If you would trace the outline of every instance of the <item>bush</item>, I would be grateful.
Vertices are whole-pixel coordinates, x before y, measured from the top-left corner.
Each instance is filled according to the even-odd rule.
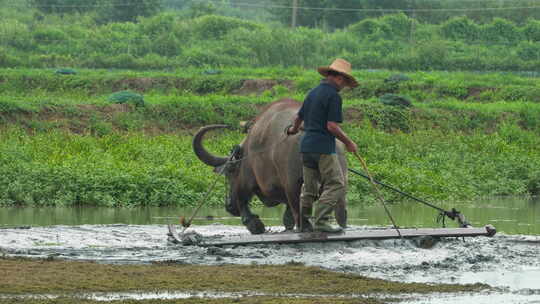
[[[142,95],[127,90],[125,91],[115,92],[108,97],[108,101],[113,102],[111,103],[122,104],[127,103],[132,104],[136,106],[144,106],[144,99]]]
[[[130,0],[127,6],[125,0],[111,0],[107,3],[111,5],[104,6],[100,9],[98,14],[101,22],[136,22],[138,17],[146,17],[156,15],[161,9],[161,1],[151,0]]]
[[[378,34],[380,30],[380,26],[379,22],[375,19],[365,19],[357,23],[350,25],[348,29],[351,32],[362,39],[366,39],[370,37],[372,37]]]
[[[505,19],[499,18],[494,18],[492,22],[483,26],[482,27],[482,34],[481,36],[484,41],[490,43],[502,43],[513,42],[518,41],[522,39],[522,34],[520,30],[516,27],[514,23]]]
[[[528,20],[524,27],[522,31],[526,39],[533,42],[540,42],[540,21],[538,20],[531,19],[529,20]]]
[[[438,40],[440,41],[434,40],[436,41],[425,42],[418,45],[416,53],[415,60],[418,64],[417,69],[429,70],[444,69],[446,65],[445,62],[449,53],[449,48],[446,41]]]
[[[381,25],[380,31],[385,39],[409,39],[411,36],[411,32],[413,28],[417,22],[415,19],[410,18],[406,15],[402,13],[397,14],[387,15],[381,17],[379,21]]]
[[[394,106],[409,107],[412,105],[410,100],[407,97],[395,94],[385,94],[379,98],[379,100],[382,104],[390,106]]]
[[[540,43],[528,42],[522,42],[518,45],[517,49],[517,53],[520,59],[527,61],[536,60],[540,60]]]
[[[221,66],[224,60],[231,61],[229,58],[225,58],[220,54],[215,53],[211,48],[200,46],[196,46],[188,49],[184,49],[183,56],[184,61],[183,66],[204,67],[217,67]]]
[[[200,39],[217,39],[221,38],[226,34],[232,30],[237,28],[256,29],[260,29],[261,26],[255,23],[250,22],[241,20],[236,18],[227,17],[219,16],[209,15],[207,16],[200,17],[191,21],[194,34]]]
[[[450,19],[442,24],[440,29],[442,36],[448,39],[454,40],[477,41],[480,37],[480,27],[470,19],[464,16],[460,17],[455,17]]]
[[[55,28],[42,28],[44,29],[39,29],[34,32],[33,33],[33,38],[38,42],[42,44],[59,44],[66,40],[67,36],[62,30]]]
[[[18,58],[15,56],[8,54],[6,50],[5,49],[0,47],[0,67],[5,68],[10,68],[20,66],[22,65],[22,61]]]

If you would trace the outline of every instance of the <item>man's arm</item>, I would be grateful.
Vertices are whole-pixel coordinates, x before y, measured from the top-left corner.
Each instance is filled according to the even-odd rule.
[[[296,115],[295,119],[292,125],[288,127],[286,131],[287,135],[293,135],[298,133],[301,125],[303,121],[300,117],[299,115]]]
[[[352,152],[353,153],[357,152],[357,146],[347,135],[340,127],[338,123],[332,121],[328,121],[327,124],[327,128],[330,133],[331,133],[342,142],[344,143],[348,152]]]

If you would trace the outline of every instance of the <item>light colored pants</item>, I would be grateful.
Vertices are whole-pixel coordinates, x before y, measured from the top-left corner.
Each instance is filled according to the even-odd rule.
[[[336,154],[311,154],[303,154],[303,183],[301,191],[300,203],[302,207],[311,208],[318,197],[319,204],[326,204],[332,206],[336,206],[336,204],[345,202],[346,188],[343,174]],[[306,159],[309,159],[309,167],[306,166]],[[317,168],[312,168],[315,164]]]

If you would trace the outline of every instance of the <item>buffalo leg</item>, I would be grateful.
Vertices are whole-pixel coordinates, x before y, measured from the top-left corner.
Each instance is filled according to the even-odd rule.
[[[296,220],[292,210],[289,204],[286,204],[286,209],[283,215],[282,221],[286,230],[293,230],[295,226]]]
[[[250,232],[252,234],[261,234],[265,232],[265,225],[260,219],[258,215],[252,213],[249,207],[248,202],[245,202],[241,205],[244,206],[240,209],[240,213],[242,222]]]
[[[241,214],[240,210],[239,210],[238,206],[231,201],[230,201],[226,203],[225,208],[228,213],[234,216],[240,216]]]
[[[287,192],[287,199],[288,201],[287,208],[284,215],[283,220],[286,230],[290,230],[294,229],[295,224],[297,228],[300,229],[300,223],[301,219],[300,214],[300,191],[298,187],[290,187],[294,190]],[[285,216],[288,212],[291,215],[287,215],[293,223],[285,223]]]

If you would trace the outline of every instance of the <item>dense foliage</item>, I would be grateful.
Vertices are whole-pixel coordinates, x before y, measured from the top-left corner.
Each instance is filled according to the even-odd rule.
[[[193,204],[215,177],[191,152],[190,141],[195,128],[216,122],[236,126],[253,118],[264,105],[285,96],[301,100],[320,78],[312,69],[341,56],[351,62],[360,85],[357,89],[343,91],[346,123],[344,127],[357,141],[376,177],[419,196],[440,200],[453,199],[470,200],[480,196],[540,194],[540,83],[534,72],[506,73],[469,73],[448,71],[536,71],[540,66],[540,8],[534,0],[506,1],[467,1],[467,10],[463,10],[464,1],[422,0],[375,0],[356,1],[300,0],[296,28],[290,29],[292,9],[290,0],[216,1],[176,0],[32,0],[16,2],[0,0],[0,87],[0,194],[0,205],[103,205],[112,206]],[[241,129],[217,134],[209,143],[210,149],[224,155],[245,136]],[[349,196],[351,203],[368,203],[374,199],[365,181],[352,178]],[[390,193],[385,194],[390,201],[402,199]],[[217,205],[222,198],[214,195],[210,202]]]
[[[54,70],[0,70],[0,188],[0,205],[104,205],[108,206],[163,205],[187,206],[196,203],[216,177],[210,168],[198,161],[191,150],[191,136],[199,126],[215,123],[224,123],[235,126],[254,117],[265,104],[285,96],[301,99],[320,78],[315,71],[300,69],[226,69],[215,75],[207,75],[204,69],[188,69],[178,72],[108,72],[101,70],[79,70],[73,75],[56,74]],[[361,155],[365,157],[375,177],[420,197],[435,200],[471,200],[481,196],[526,195],[540,194],[540,137],[540,79],[504,73],[475,74],[471,73],[425,72],[398,74],[388,71],[354,71],[361,84],[356,90],[343,92],[345,103],[345,129],[359,144]],[[224,155],[245,136],[239,126],[237,130],[218,133],[206,143],[211,151]],[[353,205],[375,202],[369,184],[362,179],[351,177],[349,200]],[[144,105],[112,104],[108,99],[112,92],[129,90],[144,95]],[[412,102],[412,107],[388,105],[382,101],[389,96],[401,97]],[[210,198],[210,204],[222,204],[224,185],[220,181],[217,193]],[[403,198],[385,191],[387,200],[396,201]],[[355,159],[350,158],[350,166],[360,169]],[[247,87],[257,80],[261,87]]]
[[[413,70],[533,70],[540,68],[540,21],[533,19],[524,20],[518,24],[509,19],[496,18],[481,23],[467,17],[454,17],[438,24],[430,24],[403,14],[388,14],[381,17],[360,19],[340,30],[329,32],[320,29],[303,27],[295,29],[237,18],[213,15],[192,17],[183,12],[168,11],[151,17],[139,17],[136,22],[114,22],[103,24],[100,19],[91,14],[42,15],[38,18],[23,12],[4,13],[0,21],[0,67],[71,67],[145,69],[163,69],[193,67],[219,68],[240,66],[244,67],[293,66],[311,67],[327,63],[337,56],[350,60],[355,68]],[[128,14],[128,10],[110,9],[109,14]],[[110,18],[122,20],[134,20],[126,15]],[[155,6],[144,6],[149,9]]]

